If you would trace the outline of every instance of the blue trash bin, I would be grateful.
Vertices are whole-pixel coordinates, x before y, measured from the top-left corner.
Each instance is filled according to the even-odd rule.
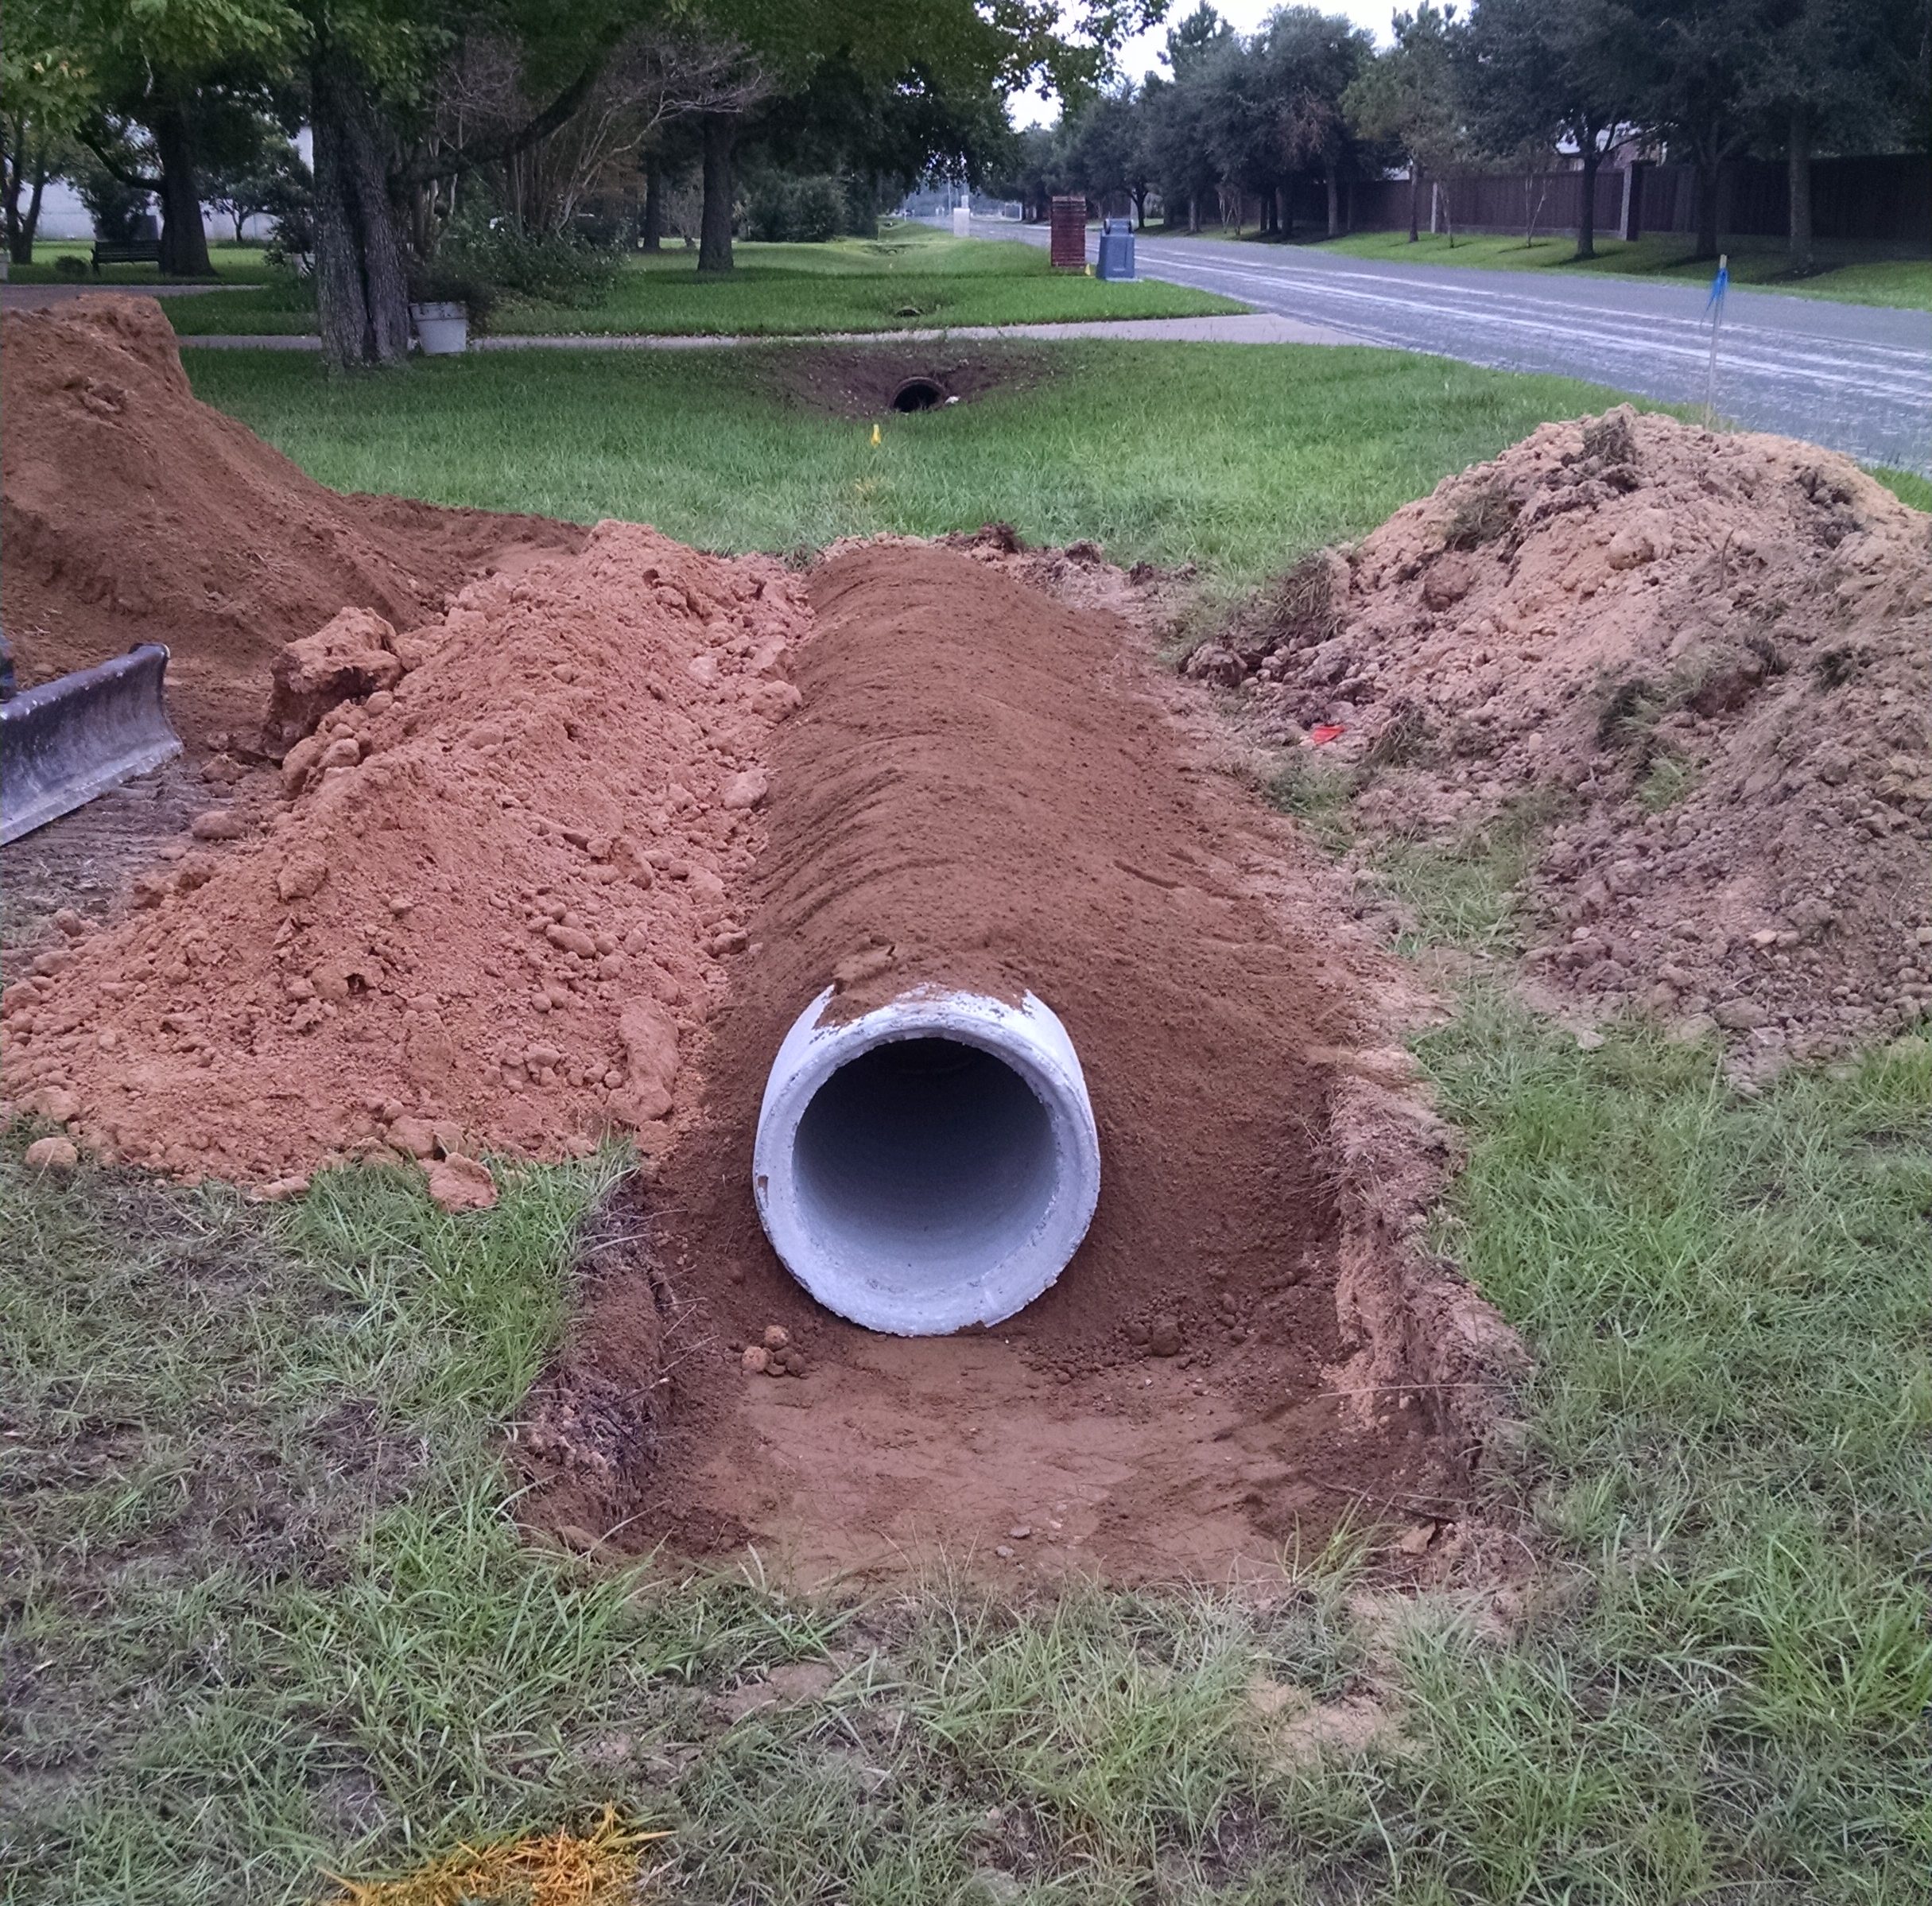
[[[1096,274],[1101,279],[1112,281],[1132,281],[1135,277],[1135,236],[1130,219],[1104,219],[1099,242]]]

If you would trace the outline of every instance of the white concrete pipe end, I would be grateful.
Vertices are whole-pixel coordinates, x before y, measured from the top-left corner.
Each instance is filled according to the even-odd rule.
[[[1053,1283],[1084,1236],[1096,1207],[1100,1178],[1097,1134],[1080,1062],[1061,1021],[1030,993],[1016,1007],[980,995],[933,990],[912,992],[844,1023],[820,1023],[833,992],[828,988],[798,1017],[778,1050],[768,1077],[755,1144],[753,1186],[764,1229],[786,1267],[824,1306],[869,1329],[902,1335],[941,1334],[1009,1318]]]

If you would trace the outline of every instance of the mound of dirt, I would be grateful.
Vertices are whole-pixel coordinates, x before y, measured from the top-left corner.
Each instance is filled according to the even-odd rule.
[[[1470,831],[1527,799],[1553,815],[1524,897],[1544,936],[1531,957],[1559,984],[1608,1007],[1638,1003],[1693,1031],[1716,1024],[1758,1056],[1821,1055],[1923,1016],[1932,988],[1932,524],[1842,458],[1781,438],[1715,433],[1622,407],[1600,418],[1546,425],[1496,460],[1450,479],[1357,545],[1304,564],[1220,639],[1189,658],[1190,674],[1246,690],[1282,736],[1321,723],[1342,728],[1321,757],[1350,765],[1366,784],[1356,804],[1372,834]]]
[[[599,1256],[571,1352],[530,1414],[535,1513],[632,1549],[755,1542],[812,1575],[898,1566],[936,1541],[1049,1573],[1095,1563],[1131,1577],[1263,1566],[1297,1526],[1324,1526],[1345,1512],[1452,1521],[1461,1512],[1502,1331],[1465,1285],[1420,1248],[1419,1229],[1448,1163],[1448,1135],[1407,1097],[1408,1063],[1385,1029],[1408,992],[1396,967],[1348,931],[1321,871],[1297,868],[1292,836],[1201,764],[1131,632],[1111,615],[1072,610],[965,553],[890,542],[848,548],[813,573],[817,632],[800,665],[809,712],[775,739],[770,844],[752,878],[750,957],[732,969],[730,1009],[715,1021],[700,1120],[664,1159],[651,1200],[652,1249],[618,1273]],[[783,1271],[761,1231],[751,1190],[752,1138],[771,1055],[799,1010],[836,978],[848,1013],[929,983],[1046,1000],[1079,1048],[1101,1135],[1104,1189],[1088,1238],[1050,1291],[993,1330],[914,1341],[874,1335],[818,1308]]]
[[[789,655],[810,621],[797,585],[775,561],[706,557],[638,526],[606,523],[582,549],[469,585],[441,621],[401,632],[363,611],[299,643],[277,674],[284,716],[299,731],[274,791],[244,800],[196,820],[192,849],[137,885],[135,912],[98,933],[76,916],[3,997],[6,1089],[17,1104],[65,1120],[99,1155],[258,1185],[382,1147],[427,1159],[485,1149],[554,1158],[615,1126],[660,1147],[685,1097],[677,1075],[745,938],[727,891],[762,844],[766,738],[797,702]],[[445,1170],[443,1192],[461,1202],[460,1171]]]
[[[153,640],[170,646],[169,702],[177,725],[192,747],[220,746],[225,735],[252,746],[266,709],[268,666],[283,643],[313,631],[346,605],[367,608],[402,629],[433,618],[464,581],[548,551],[580,548],[585,531],[544,518],[447,509],[394,499],[344,496],[322,487],[236,422],[193,398],[171,328],[154,300],[106,294],[0,320],[0,402],[5,410],[0,522],[6,555],[5,619],[25,683],[43,680]]]

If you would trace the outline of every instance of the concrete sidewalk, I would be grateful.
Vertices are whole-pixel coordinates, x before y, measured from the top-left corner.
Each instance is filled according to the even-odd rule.
[[[483,336],[471,340],[473,351],[557,350],[689,350],[780,344],[857,344],[1013,339],[1063,340],[1094,339],[1138,342],[1220,342],[1257,344],[1342,344],[1356,342],[1338,330],[1267,312],[1230,315],[1150,320],[1117,320],[832,333],[716,336],[634,334]],[[250,336],[182,336],[180,348],[254,349],[319,351],[321,340],[313,335]]]
[[[84,295],[112,293],[161,298],[201,295],[257,288],[246,284],[165,283],[162,284],[130,284],[91,279],[41,284],[0,282],[0,310],[46,309]]]

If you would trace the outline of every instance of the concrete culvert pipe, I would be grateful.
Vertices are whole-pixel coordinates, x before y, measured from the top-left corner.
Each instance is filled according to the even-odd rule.
[[[915,992],[844,1023],[823,1023],[829,988],[801,1014],[780,1046],[767,1080],[754,1149],[755,1194],[763,1225],[782,1262],[821,1303],[863,1326],[902,1335],[940,1334],[1011,1317],[1053,1284],[1085,1235],[1098,1198],[1100,1163],[1096,1127],[1078,1057],[1058,1017],[1030,994],[1016,1006],[974,993]]]
[[[917,376],[908,379],[898,386],[892,399],[892,407],[896,412],[911,413],[941,406],[946,400],[946,394],[941,385],[933,378]]]

